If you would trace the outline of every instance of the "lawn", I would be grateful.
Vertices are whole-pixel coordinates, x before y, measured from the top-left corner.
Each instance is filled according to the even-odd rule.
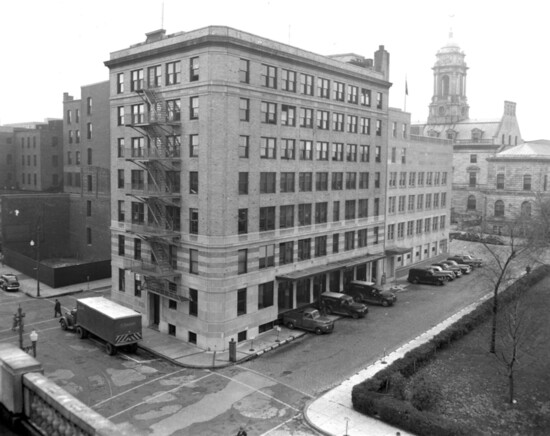
[[[524,344],[523,349],[529,348],[530,356],[519,362],[520,369],[516,372],[515,395],[516,403],[512,405],[508,401],[508,380],[504,370],[493,355],[489,353],[490,322],[485,323],[466,336],[440,351],[431,363],[416,373],[414,377],[423,375],[441,388],[442,395],[440,400],[433,411],[461,423],[468,423],[478,429],[479,435],[550,435],[550,276],[524,292],[521,298],[523,307],[527,308],[529,316],[523,318],[530,323],[532,333]]]

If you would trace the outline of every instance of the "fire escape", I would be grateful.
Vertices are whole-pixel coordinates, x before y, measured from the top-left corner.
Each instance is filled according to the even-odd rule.
[[[181,124],[179,100],[166,101],[153,87],[145,88],[138,86],[136,92],[140,98],[140,102],[131,106],[131,113],[125,116],[125,125],[135,130],[142,136],[133,139],[125,159],[132,162],[145,171],[146,182],[143,178],[132,179],[125,193],[138,201],[132,203],[131,218],[126,231],[149,245],[151,254],[150,259],[138,259],[131,262],[131,270],[143,277],[142,287],[151,292],[180,301],[188,300],[182,295],[180,287],[176,283],[181,275],[176,269],[177,245],[180,238],[180,210],[181,206],[180,183],[181,159]]]

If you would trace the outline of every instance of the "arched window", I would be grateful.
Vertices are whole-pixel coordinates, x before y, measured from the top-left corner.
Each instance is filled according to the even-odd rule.
[[[476,198],[474,195],[470,195],[467,200],[467,210],[476,210]]]
[[[449,76],[446,76],[446,75],[442,77],[441,83],[442,91],[442,95],[445,96],[449,95],[449,88],[450,90],[449,81],[450,81]]]
[[[529,201],[526,201],[521,204],[521,213],[522,217],[530,217],[531,215],[531,205]]]
[[[497,200],[494,205],[494,216],[504,216],[504,202],[501,200]]]

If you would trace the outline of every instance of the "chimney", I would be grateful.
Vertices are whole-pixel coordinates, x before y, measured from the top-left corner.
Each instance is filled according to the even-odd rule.
[[[378,50],[374,53],[374,68],[376,72],[381,72],[385,80],[389,80],[389,67],[390,57],[389,53],[385,50],[383,45],[380,45]]]
[[[164,29],[161,29],[146,33],[146,43],[150,43],[162,40],[166,34],[166,30]]]

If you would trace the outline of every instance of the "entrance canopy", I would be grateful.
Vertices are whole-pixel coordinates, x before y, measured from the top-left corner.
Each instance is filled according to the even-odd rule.
[[[413,249],[413,247],[390,247],[385,250],[386,257],[387,256],[399,255],[411,252]]]
[[[294,281],[337,270],[349,268],[358,265],[378,260],[386,257],[384,253],[379,253],[375,254],[369,254],[328,264],[313,267],[291,272],[287,274],[276,276],[277,280],[287,280]]]

